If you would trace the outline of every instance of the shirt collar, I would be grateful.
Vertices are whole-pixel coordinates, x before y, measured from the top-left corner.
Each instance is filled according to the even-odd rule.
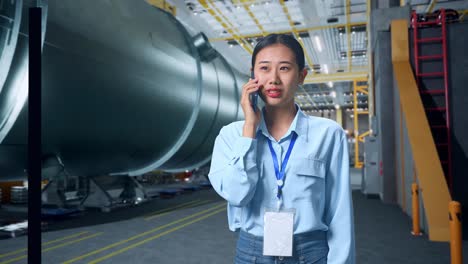
[[[297,111],[296,115],[287,132],[283,138],[287,137],[294,131],[298,136],[300,138],[302,137],[307,143],[308,139],[308,134],[307,115],[303,112],[299,106],[299,105],[295,104]],[[261,113],[261,121],[257,130],[257,139],[259,134],[263,134],[266,138],[273,139],[273,137],[269,134],[264,117],[264,113],[265,109],[263,106]]]

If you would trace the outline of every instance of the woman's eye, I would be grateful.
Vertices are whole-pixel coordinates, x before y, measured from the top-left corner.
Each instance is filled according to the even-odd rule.
[[[259,68],[261,69],[259,70],[267,70],[269,68],[265,66],[263,66]]]
[[[284,66],[280,68],[280,70],[285,71],[289,70],[289,67],[285,66]]]

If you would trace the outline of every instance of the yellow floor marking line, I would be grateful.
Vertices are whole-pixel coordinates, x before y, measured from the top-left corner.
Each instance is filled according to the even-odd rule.
[[[72,244],[88,239],[94,237],[101,235],[104,232],[99,232],[101,233],[98,233],[88,236],[75,240],[70,241],[56,246],[45,249],[42,250],[42,253],[44,253],[54,249],[59,248]],[[0,263],[1,264],[6,264],[10,263],[23,259],[27,258],[27,255],[23,255],[12,259],[1,262]]]
[[[41,245],[43,246],[57,242],[61,241],[78,236],[88,233],[88,231],[84,231],[84,232],[79,233],[65,237],[58,239],[46,242]],[[27,251],[27,248],[23,248],[12,252],[1,254],[0,253],[0,258],[7,257],[5,256],[9,256],[22,252]]]
[[[58,239],[46,242],[47,243],[42,243],[42,247],[43,246],[55,243],[61,241],[71,238],[79,236],[84,234],[89,233],[89,231],[86,231],[79,233],[65,237]]]
[[[193,208],[193,207],[209,203],[212,200],[203,200],[198,202],[183,206],[177,209],[181,210],[179,209]],[[153,215],[149,217],[143,218],[148,221],[148,220],[152,220],[152,219],[160,217],[168,214],[172,212],[174,212],[174,210],[166,212],[154,215]]]
[[[77,257],[62,263],[63,264],[68,264],[73,263],[77,261],[98,253],[125,243],[136,239],[149,234],[153,233],[170,226],[177,224],[181,222],[213,210],[219,209],[221,207],[226,206],[226,202],[221,202],[221,203],[203,211],[199,212],[183,218],[158,227],[137,235],[136,235],[125,240],[120,241],[107,246],[96,250]]]
[[[201,200],[200,199],[196,199],[196,200],[181,204],[174,207],[168,208],[167,208],[153,212],[149,213],[144,216],[145,218],[154,216],[155,215],[159,215],[157,214],[169,211],[173,211],[171,210],[186,206],[190,204],[196,203]]]
[[[75,240],[64,243],[56,246],[47,248],[42,250],[43,253],[47,252],[54,249],[59,248],[72,244],[79,242],[83,240],[84,240],[98,236],[103,234],[103,232],[101,232],[88,236]]]
[[[161,233],[141,241],[130,246],[126,247],[114,252],[94,260],[90,262],[87,263],[89,264],[95,264],[103,261],[114,256],[122,253],[136,247],[151,241],[168,234],[185,227],[189,225],[193,224],[202,220],[226,210],[226,208],[223,208],[203,216],[195,219],[189,222],[183,224]]]

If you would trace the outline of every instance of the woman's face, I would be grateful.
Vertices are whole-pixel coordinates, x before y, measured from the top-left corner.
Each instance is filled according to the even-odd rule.
[[[307,70],[303,69],[299,69],[293,51],[283,44],[275,44],[264,48],[259,52],[257,54],[254,67],[254,72],[260,86],[260,90],[259,94],[266,104],[268,106],[287,106],[294,103],[294,95],[299,84],[302,84],[307,73]]]

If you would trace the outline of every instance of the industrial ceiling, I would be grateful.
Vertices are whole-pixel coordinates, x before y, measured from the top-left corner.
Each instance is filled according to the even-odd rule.
[[[299,40],[305,50],[306,66],[309,71],[305,84],[297,93],[296,100],[301,106],[311,112],[316,112],[324,110],[332,111],[336,108],[353,108],[353,84],[352,80],[368,78],[369,69],[368,24],[370,15],[369,8],[371,0],[184,0],[173,0],[172,3],[177,9],[176,17],[193,33],[204,32],[212,44],[229,62],[233,66],[242,72],[249,73],[251,56],[254,46],[260,38],[270,33],[284,33],[293,35]],[[400,4],[409,6],[418,13],[425,13],[441,8],[450,8],[458,10],[467,10],[468,0],[401,0]],[[367,94],[358,94],[358,107],[363,111],[367,110],[368,103]]]

